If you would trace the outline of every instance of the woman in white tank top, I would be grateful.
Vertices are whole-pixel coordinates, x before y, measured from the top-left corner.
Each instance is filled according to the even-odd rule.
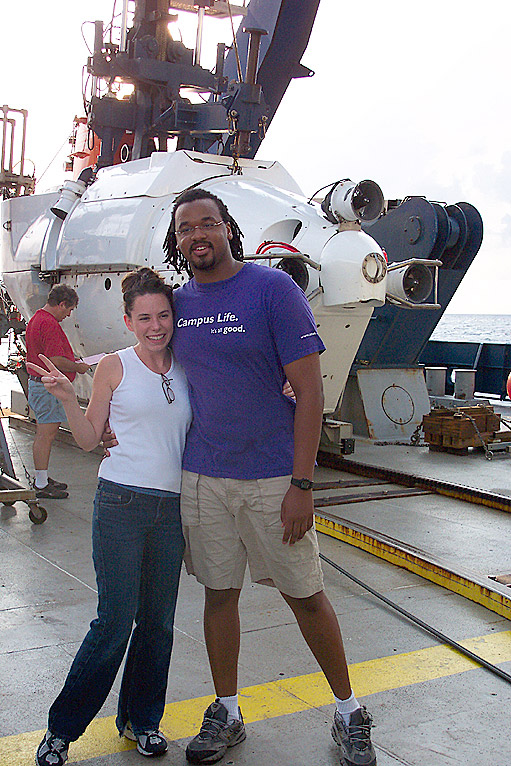
[[[126,325],[137,337],[137,345],[106,356],[99,362],[94,378],[92,396],[85,414],[80,409],[71,383],[47,358],[41,357],[48,369],[36,367],[46,388],[64,404],[68,423],[79,446],[88,451],[98,445],[108,418],[119,442],[100,466],[92,525],[94,562],[98,589],[98,614],[76,655],[63,688],[49,711],[48,731],[38,749],[36,759],[38,766],[62,766],[67,759],[69,743],[79,738],[102,706],[111,688],[129,642],[118,705],[117,725],[120,734],[137,740],[137,749],[145,756],[159,755],[167,751],[167,742],[158,727],[163,713],[173,637],[173,624],[184,543],[181,528],[179,501],[182,454],[191,417],[185,374],[172,357],[169,345],[173,332],[172,289],[151,269],[143,268],[124,277],[122,284]]]

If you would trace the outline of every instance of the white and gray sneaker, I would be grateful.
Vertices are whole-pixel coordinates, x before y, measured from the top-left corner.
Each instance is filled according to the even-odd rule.
[[[209,764],[220,760],[225,754],[227,749],[245,740],[246,734],[243,719],[239,710],[240,719],[229,723],[227,708],[216,699],[205,712],[200,732],[191,740],[186,749],[186,758],[191,763],[198,764],[202,763]]]
[[[372,718],[364,706],[350,714],[349,726],[345,722],[343,716],[336,710],[334,714],[334,719],[331,731],[334,740],[340,748],[340,766],[376,766],[376,755],[371,740],[371,734]]]
[[[147,757],[160,756],[167,752],[168,746],[166,738],[160,730],[148,730],[140,734],[136,735],[133,731],[130,723],[128,723],[120,734],[120,736],[125,736],[126,738],[137,742],[137,748],[138,752]]]
[[[68,755],[69,741],[58,737],[48,730],[46,733],[37,750],[35,761],[38,766],[62,766],[68,760]]]

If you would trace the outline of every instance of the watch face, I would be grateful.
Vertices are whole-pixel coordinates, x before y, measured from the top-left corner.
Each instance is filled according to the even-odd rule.
[[[303,478],[305,479],[294,479],[294,477],[291,481],[292,484],[303,490],[308,490],[312,488],[313,486],[313,481]]]

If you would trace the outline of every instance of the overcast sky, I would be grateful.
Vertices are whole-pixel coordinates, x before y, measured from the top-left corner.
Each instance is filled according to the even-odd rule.
[[[315,71],[315,77],[292,82],[257,156],[280,161],[309,196],[319,188],[340,178],[375,179],[388,199],[416,195],[452,204],[464,200],[476,206],[484,219],[485,233],[482,248],[449,307],[450,313],[510,313],[511,210],[510,81],[509,41],[511,12],[509,0],[493,0],[489,3],[472,0],[365,0],[361,4],[342,0],[322,0],[303,63]],[[21,3],[2,3],[2,66],[0,99],[3,104],[29,110],[27,154],[36,164],[36,177],[40,178],[55,154],[57,158],[41,179],[39,190],[63,180],[62,166],[74,115],[81,114],[82,69],[88,54],[80,31],[83,21],[110,20],[114,0],[25,0]],[[92,44],[93,26],[84,25],[85,38]],[[184,41],[193,45],[193,36]]]

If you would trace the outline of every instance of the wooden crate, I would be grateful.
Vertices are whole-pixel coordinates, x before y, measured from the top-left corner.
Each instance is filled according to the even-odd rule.
[[[431,448],[437,450],[466,452],[468,448],[481,446],[481,440],[486,444],[494,439],[494,434],[500,430],[500,415],[496,414],[491,406],[483,405],[478,405],[471,407],[460,407],[452,409],[442,408],[435,409],[423,417],[424,438]]]

